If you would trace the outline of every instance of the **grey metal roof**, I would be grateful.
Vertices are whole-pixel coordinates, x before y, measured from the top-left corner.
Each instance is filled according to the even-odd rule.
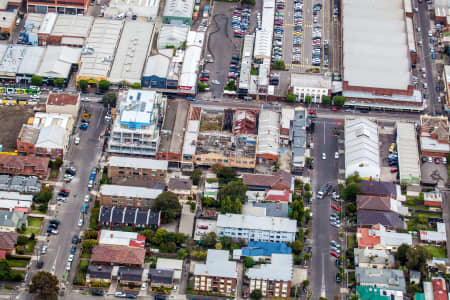
[[[163,49],[170,45],[177,47],[180,47],[187,38],[189,30],[189,26],[184,24],[163,24],[159,32],[157,44],[157,49]]]
[[[237,278],[237,266],[235,261],[229,261],[229,250],[222,250],[208,249],[206,264],[195,264],[194,269],[194,275],[206,276],[210,276],[230,278]]]
[[[267,280],[280,281],[288,281],[292,280],[293,274],[293,256],[290,254],[272,254],[271,263],[267,264],[262,264],[256,267],[251,268],[247,270],[246,275],[251,279]]]
[[[252,206],[257,207],[265,208],[266,214],[266,216],[287,218],[289,214],[289,206],[287,203],[283,203],[263,202],[256,202],[252,204],[254,205]]]
[[[392,290],[396,290],[406,292],[406,287],[404,275],[403,270],[381,269],[356,267],[355,271],[357,283],[364,286],[375,286]]]
[[[191,18],[192,16],[194,5],[194,0],[168,0],[166,3],[164,11],[163,16],[170,16],[186,18]]]
[[[297,222],[286,218],[268,217],[249,216],[238,214],[219,214],[217,222],[217,228],[241,228],[259,230],[273,231],[278,232],[297,232]]]
[[[144,158],[132,157],[110,156],[108,162],[110,166],[122,167],[135,168],[142,168],[158,170],[168,170],[168,160],[159,160]]]
[[[100,194],[107,195],[130,198],[131,197],[135,198],[148,199],[154,199],[163,192],[163,190],[146,188],[140,187],[125,186],[108,184],[103,184],[100,189]]]
[[[302,108],[296,108],[294,114],[294,118],[292,124],[291,130],[292,134],[292,142],[291,146],[292,152],[292,163],[295,164],[299,160],[304,160],[304,156],[306,151],[306,111]]]
[[[419,153],[418,152],[418,145],[415,126],[414,123],[397,122],[397,146],[399,166],[399,173],[401,182],[405,181],[409,183],[418,184],[420,183],[421,174]]]
[[[45,52],[45,48],[43,47],[27,47],[25,53],[25,55],[17,71],[18,74],[22,74],[33,75],[37,73],[39,68],[40,64]]]

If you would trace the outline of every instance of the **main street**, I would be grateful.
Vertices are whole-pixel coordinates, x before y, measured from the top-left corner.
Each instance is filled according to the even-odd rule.
[[[335,128],[343,124],[343,120],[337,121],[330,119],[316,119],[313,140],[314,146],[312,150],[312,155],[314,159],[314,167],[312,181],[312,189],[314,193],[312,208],[313,215],[312,222],[312,248],[311,275],[310,279],[313,299],[319,299],[319,297],[326,297],[331,300],[338,292],[338,287],[335,281],[335,277],[337,270],[334,264],[335,259],[330,256],[329,251],[329,242],[332,240],[337,240],[337,230],[329,225],[328,217],[331,213],[330,202],[330,198],[317,199],[316,196],[318,190],[327,184],[331,184],[335,189],[337,185],[338,165],[339,161],[334,156],[338,150],[337,139],[333,134]],[[322,153],[326,153],[326,159],[322,159]]]

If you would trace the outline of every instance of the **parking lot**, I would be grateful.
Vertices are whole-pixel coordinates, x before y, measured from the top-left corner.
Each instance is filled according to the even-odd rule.
[[[206,235],[211,232],[216,232],[217,221],[215,220],[201,219],[197,219],[196,221],[196,225],[194,231],[194,240],[199,240],[205,235]]]
[[[398,168],[396,152],[397,148],[392,148],[392,145],[396,143],[394,131],[394,124],[385,124],[385,126],[379,128],[379,140],[380,166],[381,172],[380,177],[382,181],[386,181],[390,182],[398,180]]]

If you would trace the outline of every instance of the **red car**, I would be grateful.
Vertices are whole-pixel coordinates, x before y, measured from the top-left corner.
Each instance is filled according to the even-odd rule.
[[[393,168],[389,171],[392,173],[394,173],[398,172],[398,169],[397,168]]]
[[[440,164],[440,159],[439,158],[435,158],[435,162],[436,164]]]
[[[70,191],[67,189],[61,189],[60,191],[65,193],[70,194]]]
[[[331,110],[334,111],[340,111],[340,109],[335,107],[332,107]]]
[[[334,204],[330,206],[332,207],[331,208],[337,211],[340,211],[342,209],[340,207]]]
[[[339,259],[340,258],[340,254],[339,254],[334,251],[330,251],[330,255],[331,255]]]
[[[209,79],[204,77],[202,77],[201,76],[200,81],[206,82],[210,80]]]
[[[309,110],[309,114],[317,114],[317,112],[313,110]]]

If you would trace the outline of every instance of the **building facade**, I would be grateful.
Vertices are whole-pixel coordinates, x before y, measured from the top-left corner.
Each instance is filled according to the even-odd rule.
[[[108,177],[113,178],[123,177],[130,178],[136,178],[149,179],[161,182],[164,182],[167,175],[168,166],[168,162],[164,160],[156,160],[144,158],[114,156],[110,156],[108,162]]]
[[[105,206],[133,207],[136,208],[151,208],[153,200],[157,198],[157,196],[163,192],[163,190],[138,187],[115,185],[102,185],[100,189],[99,197],[100,205]]]
[[[75,15],[82,14],[86,14],[89,6],[90,0],[73,0],[69,1],[61,0],[33,0],[31,1],[27,1],[27,12],[32,13],[42,13],[55,12],[59,14],[70,14]]]

